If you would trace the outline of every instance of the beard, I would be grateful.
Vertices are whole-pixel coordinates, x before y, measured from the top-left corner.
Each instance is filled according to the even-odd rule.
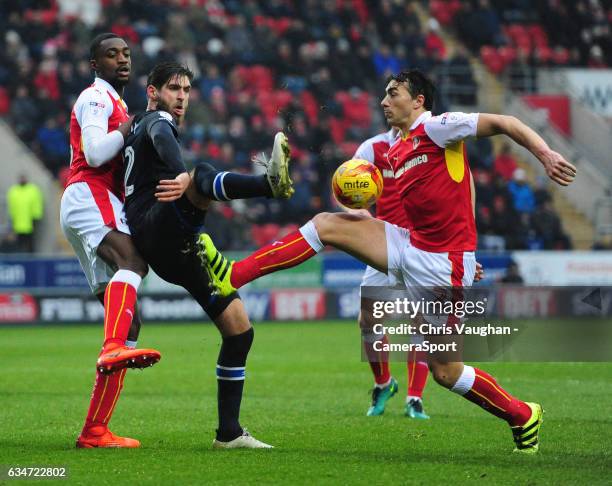
[[[159,98],[157,102],[157,109],[160,110],[165,111],[171,115],[177,126],[180,126],[182,122],[183,117],[177,117],[173,112],[169,104],[165,102],[160,98]]]

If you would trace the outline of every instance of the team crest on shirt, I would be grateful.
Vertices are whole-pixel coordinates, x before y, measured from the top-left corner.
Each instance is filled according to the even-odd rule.
[[[413,146],[413,150],[416,150],[420,143],[420,137],[416,136],[412,138]]]

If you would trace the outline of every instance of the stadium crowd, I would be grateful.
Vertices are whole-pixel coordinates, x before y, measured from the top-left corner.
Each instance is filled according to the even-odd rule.
[[[88,61],[88,44],[94,35],[108,30],[123,36],[132,48],[132,80],[124,96],[132,114],[145,109],[145,75],[159,60],[179,58],[197,74],[182,138],[188,165],[207,160],[218,168],[251,172],[251,155],[270,146],[274,132],[284,128],[293,144],[295,195],[288,201],[237,202],[213,205],[210,231],[223,249],[247,249],[265,243],[282,231],[304,222],[321,210],[336,209],[328,182],[339,162],[351,156],[360,142],[385,129],[378,104],[386,76],[405,67],[419,67],[441,83],[461,87],[453,92],[438,94],[435,112],[443,112],[455,104],[467,107],[476,105],[475,86],[466,48],[447,49],[438,27],[453,20],[436,14],[436,1],[430,1],[433,17],[423,26],[412,1],[370,0],[267,0],[152,0],[144,3],[137,0],[29,0],[15,1],[3,0],[0,31],[4,33],[0,55],[0,113],[29,147],[33,149],[62,183],[69,161],[68,124],[71,108],[80,91],[93,81]],[[531,189],[506,148],[496,158],[488,141],[476,141],[468,147],[478,187],[477,219],[483,248],[563,248],[572,245],[562,230],[544,186]],[[458,6],[465,18],[484,10],[486,28],[458,32],[471,50],[487,44],[502,45],[507,37],[503,26],[533,19],[518,15],[530,9],[530,1],[498,1],[518,12],[508,20],[486,1],[445,2]],[[594,16],[591,40],[602,50],[603,62],[609,62],[609,46],[601,45],[599,9],[586,9],[582,13]],[[549,18],[541,25],[557,43],[573,42],[574,31],[561,33]],[[573,62],[591,65],[591,48],[582,49]],[[562,2],[548,1],[558,12],[563,13]]]

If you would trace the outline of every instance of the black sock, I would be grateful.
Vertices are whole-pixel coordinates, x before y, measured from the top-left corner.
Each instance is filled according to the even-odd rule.
[[[252,328],[241,334],[223,338],[216,369],[218,384],[218,406],[219,426],[217,430],[217,440],[227,442],[239,437],[243,432],[239,422],[239,415],[244,383],[245,367],[247,356],[254,338],[254,330]]]
[[[227,201],[235,199],[243,199],[259,197],[272,197],[272,191],[265,175],[244,175],[230,172],[218,171],[209,164],[203,163],[196,166],[194,177],[197,191],[202,195],[212,200],[223,201]]]

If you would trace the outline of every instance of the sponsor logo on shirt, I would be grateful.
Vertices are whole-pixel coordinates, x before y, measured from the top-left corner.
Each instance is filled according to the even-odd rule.
[[[94,101],[90,101],[89,104],[91,111],[94,115],[98,115],[100,111],[104,109],[105,108],[105,104],[101,102]]]
[[[395,174],[396,179],[403,175],[407,171],[418,165],[428,162],[428,157],[426,154],[422,154],[407,161]]]

